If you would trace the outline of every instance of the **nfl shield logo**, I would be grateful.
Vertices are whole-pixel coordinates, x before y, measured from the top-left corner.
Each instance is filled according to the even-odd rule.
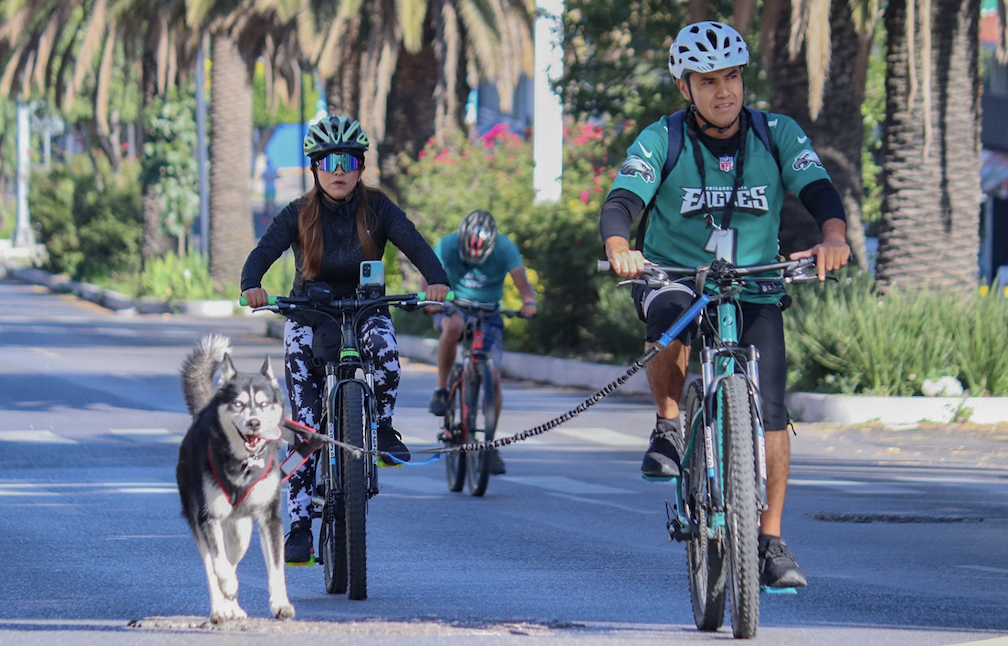
[[[734,158],[731,156],[720,156],[719,159],[720,166],[720,170],[724,172],[731,172],[734,168]]]

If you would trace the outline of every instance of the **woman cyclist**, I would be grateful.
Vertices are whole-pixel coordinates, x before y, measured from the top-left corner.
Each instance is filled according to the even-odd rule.
[[[387,241],[399,248],[417,267],[428,284],[427,299],[442,302],[448,292],[447,275],[433,251],[401,209],[386,196],[367,187],[361,180],[369,139],[359,121],[342,115],[329,115],[311,126],[302,146],[305,155],[309,157],[315,181],[313,190],[290,203],[278,214],[247,259],[241,275],[241,291],[252,308],[267,305],[267,295],[260,282],[268,269],[289,247],[294,251],[295,275],[290,297],[305,297],[315,281],[330,285],[335,298],[353,297],[358,284],[361,261],[382,259]],[[362,357],[374,366],[378,421],[378,449],[405,461],[411,456],[391,424],[400,378],[398,351],[392,321],[386,308],[380,308],[366,318],[359,331]],[[284,331],[286,379],[294,420],[317,429],[320,423],[323,380],[313,348],[316,333],[329,319],[301,313],[290,313]],[[311,492],[315,463],[314,459],[302,466],[290,479],[290,505],[291,529],[285,548],[286,562],[308,562],[313,551],[311,527]]]

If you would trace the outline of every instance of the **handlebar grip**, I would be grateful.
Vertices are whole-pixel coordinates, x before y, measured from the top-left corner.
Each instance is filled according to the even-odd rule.
[[[602,272],[608,272],[612,270],[611,263],[607,260],[597,260],[597,271]]]
[[[277,296],[267,296],[267,303],[271,306],[276,304]],[[242,306],[249,306],[247,299],[243,296],[239,298],[239,304]]]
[[[455,300],[455,292],[450,289],[445,298],[445,302],[450,302]],[[422,301],[427,300],[426,295],[426,291],[421,291],[416,293],[417,300]]]

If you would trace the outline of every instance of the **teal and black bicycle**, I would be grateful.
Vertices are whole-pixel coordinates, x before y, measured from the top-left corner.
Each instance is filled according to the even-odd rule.
[[[767,508],[767,469],[758,368],[759,352],[754,346],[738,346],[739,332],[737,298],[745,284],[800,283],[816,280],[813,257],[799,260],[741,267],[720,261],[696,268],[647,266],[638,278],[620,282],[660,288],[676,282],[687,283],[698,296],[641,361],[661,351],[689,325],[699,319],[701,376],[688,384],[683,415],[687,436],[680,478],[663,478],[676,484],[675,503],[666,503],[670,538],[687,543],[688,575],[695,622],[699,630],[714,631],[723,625],[727,596],[734,637],[749,638],[756,636],[759,618],[759,578],[758,551],[759,513]],[[609,262],[599,261],[599,271],[609,271]]]

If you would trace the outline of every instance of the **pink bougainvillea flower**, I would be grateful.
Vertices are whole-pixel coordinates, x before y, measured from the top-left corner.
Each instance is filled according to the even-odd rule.
[[[589,204],[590,196],[588,190],[581,192],[580,197],[581,201],[585,204]]]

